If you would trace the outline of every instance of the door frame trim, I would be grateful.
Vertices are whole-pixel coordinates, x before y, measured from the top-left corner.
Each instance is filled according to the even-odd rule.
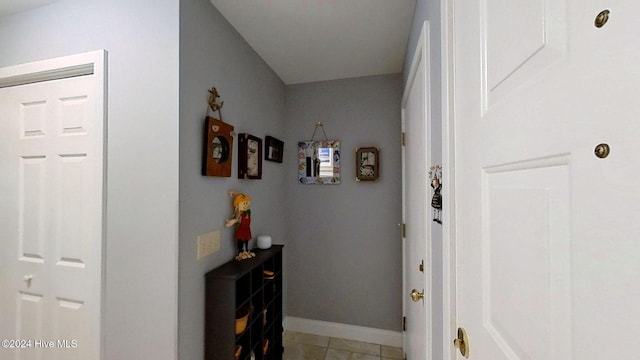
[[[85,53],[32,62],[0,68],[0,88],[15,86],[79,76],[90,75],[94,74],[106,84],[106,76],[105,69],[107,54],[106,50],[99,50]]]
[[[455,182],[456,178],[455,167],[455,116],[454,112],[455,72],[455,61],[454,4],[454,0],[444,0],[441,4],[440,24],[441,34],[441,89],[442,111],[442,163],[444,181],[442,190],[443,204],[442,218],[443,222],[443,233],[442,256],[443,291],[442,295],[443,307],[443,359],[456,359],[457,355],[452,341],[456,336],[457,327],[456,266],[456,213]]]
[[[0,88],[23,85],[87,75],[95,77],[96,96],[95,103],[96,107],[101,109],[102,123],[102,128],[97,129],[96,137],[102,138],[102,167],[99,176],[102,180],[101,229],[100,299],[99,330],[98,336],[99,340],[99,359],[104,358],[105,330],[106,276],[106,257],[107,189],[107,70],[108,52],[103,49],[83,53],[36,61],[10,66],[0,67]]]
[[[0,88],[10,87],[61,79],[94,74],[94,63],[88,63],[62,68],[56,68],[48,70],[17,75],[0,78]]]
[[[427,158],[423,160],[429,165],[431,162],[431,152],[430,148],[431,124],[432,119],[431,112],[431,92],[430,73],[431,69],[430,58],[430,23],[427,19],[423,24],[417,43],[401,101],[401,132],[405,132],[406,117],[405,110],[409,89],[413,88],[418,67],[424,64],[424,79],[421,79],[424,90],[425,141],[428,141],[426,154]],[[425,328],[427,337],[425,343],[425,348],[426,360],[432,360],[433,334],[433,327],[432,329],[433,316],[432,311],[433,281],[431,241],[431,222],[427,221],[427,238],[425,242],[423,258],[426,266],[424,272],[426,281],[428,275],[429,277],[428,286],[424,286],[425,300]],[[402,236],[402,256],[403,278],[402,296],[403,316],[406,316],[406,301],[405,296],[408,296],[408,290],[405,271],[405,265],[407,260],[405,256],[406,246],[406,239]],[[402,192],[402,223],[406,224],[405,212],[406,196],[403,178]],[[402,171],[403,177],[406,175],[405,152],[405,147],[403,143],[402,148]],[[406,333],[403,329],[403,347],[406,357]]]

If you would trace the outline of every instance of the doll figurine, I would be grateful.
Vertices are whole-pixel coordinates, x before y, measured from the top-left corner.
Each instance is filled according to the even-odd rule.
[[[250,227],[251,217],[250,204],[251,198],[247,195],[234,191],[229,191],[230,196],[235,196],[233,201],[234,213],[234,217],[225,222],[225,227],[230,227],[237,224],[234,236],[237,242],[238,250],[238,254],[235,259],[238,260],[242,260],[255,257],[255,253],[249,251],[248,244],[252,237]]]
[[[442,177],[442,169],[440,165],[436,165],[431,167],[429,172],[429,176],[431,180],[431,186],[434,190],[434,195],[433,195],[431,204],[433,208],[433,221],[439,224],[442,224],[441,216],[442,206],[442,197],[441,193],[442,185],[441,181]]]

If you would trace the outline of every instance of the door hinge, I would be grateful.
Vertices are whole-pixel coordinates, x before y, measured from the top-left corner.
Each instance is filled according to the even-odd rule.
[[[402,132],[401,135],[401,145],[404,146],[405,146],[405,132]]]
[[[404,239],[406,236],[406,225],[407,224],[403,223],[401,225],[401,235]]]
[[[402,327],[403,331],[406,331],[407,330],[406,325],[406,316],[403,316],[402,321]]]

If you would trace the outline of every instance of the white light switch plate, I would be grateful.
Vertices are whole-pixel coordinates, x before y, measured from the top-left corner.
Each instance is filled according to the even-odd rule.
[[[215,231],[200,235],[197,239],[197,259],[200,259],[211,254],[216,252],[220,250],[220,230],[215,230]]]

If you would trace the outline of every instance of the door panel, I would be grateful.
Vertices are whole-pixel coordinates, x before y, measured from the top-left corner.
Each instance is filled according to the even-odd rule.
[[[523,359],[540,359],[571,358],[570,348],[555,340],[566,338],[571,319],[567,315],[570,311],[570,210],[569,175],[568,156],[545,159],[489,168],[483,175],[483,234],[482,238],[483,266],[483,322],[492,340],[507,356]],[[537,179],[546,179],[543,184]]]
[[[424,293],[426,284],[425,273],[419,271],[419,266],[426,257],[428,215],[426,197],[427,172],[424,160],[426,152],[424,114],[424,92],[420,89],[423,85],[417,80],[407,100],[405,130],[405,156],[406,170],[404,175],[405,199],[405,212],[404,221],[406,225],[405,246],[405,260],[404,269],[406,281],[406,287],[404,291],[404,301],[406,305],[406,347],[407,359],[421,359],[426,357],[426,313],[428,302],[423,299],[414,303],[409,296],[413,288]],[[423,70],[416,75],[424,75]],[[432,295],[426,293],[427,298]]]
[[[0,207],[0,224],[4,251],[0,253],[0,338],[32,340],[30,347],[2,350],[18,359],[98,359],[100,355],[100,330],[102,285],[104,128],[102,88],[103,83],[98,74],[94,74],[0,88],[0,168],[3,174],[0,184],[3,203]]]
[[[483,87],[483,106],[485,110],[516,89],[562,58],[566,49],[566,3],[562,0],[531,0],[518,2],[506,0],[480,0],[480,27],[483,41],[482,45]]]
[[[18,198],[19,209],[18,212],[19,220],[18,220],[20,235],[18,236],[19,252],[21,261],[29,261],[42,264],[45,244],[45,225],[44,221],[46,205],[45,198],[45,183],[46,173],[44,156],[34,156],[32,157],[20,157],[19,174],[20,174]]]
[[[429,190],[428,165],[431,156],[428,151],[429,137],[429,119],[428,88],[427,75],[429,67],[428,48],[425,44],[428,37],[428,30],[426,23],[416,52],[416,56],[403,98],[402,109],[404,142],[403,151],[403,222],[406,226],[403,245],[403,273],[404,279],[403,294],[404,314],[406,318],[406,329],[404,335],[404,349],[407,359],[414,360],[431,359],[431,289],[430,268],[431,260],[430,251],[431,227]],[[424,299],[412,301],[410,295],[413,289],[424,294]],[[423,263],[423,270],[419,268]]]
[[[610,12],[609,23],[598,29],[593,21],[604,8],[602,2],[569,0],[556,2],[529,0],[515,7],[491,0],[483,2],[455,0],[455,45],[456,207],[457,321],[470,335],[470,358],[478,360],[523,359],[571,359],[640,358],[640,351],[632,342],[640,333],[632,320],[639,317],[640,287],[635,279],[640,272],[639,241],[640,194],[634,181],[640,174],[637,162],[640,151],[636,143],[640,133],[636,118],[639,111],[640,71],[632,59],[640,59],[640,46],[632,37],[640,30],[636,15],[640,10],[638,2],[611,1],[605,5]],[[613,151],[605,159],[595,156],[594,149],[598,143],[608,143]],[[521,24],[528,29],[520,30],[512,24]]]

